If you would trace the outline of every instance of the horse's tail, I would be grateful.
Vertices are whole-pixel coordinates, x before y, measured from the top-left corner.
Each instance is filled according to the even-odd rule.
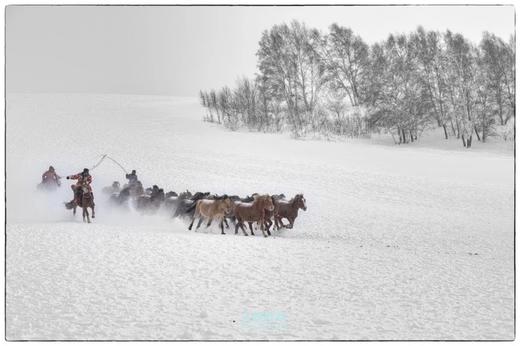
[[[74,208],[74,202],[64,202],[65,207],[68,211],[69,210]]]
[[[192,213],[196,207],[198,201],[193,201],[190,205],[185,208],[185,212],[188,213]]]

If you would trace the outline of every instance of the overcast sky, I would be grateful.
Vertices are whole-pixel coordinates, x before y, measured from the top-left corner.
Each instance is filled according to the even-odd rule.
[[[199,90],[234,84],[238,76],[252,77],[256,71],[257,60],[255,54],[262,31],[274,25],[295,19],[324,31],[334,22],[350,27],[368,43],[384,40],[390,33],[413,31],[419,24],[429,30],[449,30],[461,33],[474,42],[478,42],[483,31],[490,31],[507,40],[514,32],[514,8],[510,6],[418,6],[272,7],[177,7],[85,6],[8,6],[6,12],[6,72],[7,92],[70,92],[148,94],[164,94],[195,97]]]

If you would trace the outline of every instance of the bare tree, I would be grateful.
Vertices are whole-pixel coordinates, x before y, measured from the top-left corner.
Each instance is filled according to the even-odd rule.
[[[475,105],[476,97],[475,93],[476,73],[476,48],[469,43],[461,34],[453,34],[448,30],[444,36],[447,48],[447,52],[449,73],[449,82],[451,86],[451,101],[458,120],[458,126],[460,126],[461,137],[464,146],[470,149],[472,142],[473,132],[479,137],[475,121]]]
[[[217,121],[220,125],[221,121],[221,117],[218,105],[217,93],[212,89],[207,96],[208,101],[210,109],[214,109],[216,111],[217,117]]]
[[[480,62],[479,66],[486,77],[481,81],[493,96],[496,107],[497,114],[501,125],[505,125],[514,115],[514,101],[511,103],[514,92],[514,84],[511,82],[513,78],[511,72],[514,71],[513,53],[510,51],[510,47],[495,35],[485,32],[480,44],[480,49],[482,53],[480,56]]]
[[[367,77],[368,62],[369,54],[369,47],[361,38],[353,33],[351,29],[332,24],[330,27],[330,32],[327,37],[327,44],[324,50],[324,56],[331,87],[334,89],[342,89],[348,97],[349,101],[352,106],[357,106],[361,104],[363,99],[363,84]]]
[[[274,97],[284,101],[287,109],[287,117],[292,128],[293,133],[297,136],[301,135],[308,116],[312,117],[319,98],[320,91],[325,83],[325,68],[320,53],[324,41],[320,33],[316,30],[310,30],[304,24],[297,22],[292,22],[290,26],[284,24],[275,26],[269,31],[264,32],[260,41],[260,47],[257,53],[259,60],[259,68],[261,73],[265,78],[265,86],[273,93]]]
[[[443,128],[445,139],[448,139],[448,124],[452,123],[448,99],[447,76],[447,58],[440,33],[431,31],[427,33],[421,26],[411,36],[412,47],[415,51],[417,72],[422,84],[426,89],[433,113],[438,125]],[[453,133],[455,131],[452,125]]]

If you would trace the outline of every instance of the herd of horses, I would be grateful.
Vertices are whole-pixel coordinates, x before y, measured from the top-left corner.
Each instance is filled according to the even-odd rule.
[[[193,209],[193,213],[188,229],[191,230],[196,219],[198,219],[197,230],[206,219],[208,228],[213,220],[219,221],[221,233],[225,235],[224,228],[224,224],[229,228],[228,218],[235,224],[235,235],[240,228],[245,236],[248,236],[245,226],[246,222],[252,235],[254,235],[253,224],[258,225],[264,236],[271,235],[270,229],[273,223],[276,229],[281,229],[282,227],[293,228],[294,222],[298,215],[298,209],[307,210],[306,203],[303,194],[298,194],[290,200],[285,200],[283,195],[266,195],[255,194],[242,200],[239,196],[207,196],[194,202],[184,210],[188,213]],[[284,217],[290,222],[287,226],[283,224]]]
[[[190,223],[187,229],[191,231],[196,220],[196,230],[206,221],[206,228],[210,226],[213,222],[217,222],[221,230],[221,234],[225,234],[224,227],[229,230],[231,222],[236,235],[240,229],[247,237],[246,223],[251,234],[254,235],[254,230],[257,226],[265,237],[271,235],[271,229],[279,230],[283,228],[292,229],[300,209],[305,211],[307,207],[303,194],[298,194],[287,200],[284,194],[271,195],[255,193],[243,198],[236,195],[219,195],[208,192],[199,192],[193,193],[186,191],[178,194],[172,191],[167,192],[155,185],[151,188],[144,189],[141,183],[127,184],[121,188],[119,182],[115,182],[110,186],[103,188],[102,192],[109,197],[110,204],[116,207],[127,209],[132,207],[144,214],[152,214],[162,210],[168,212],[172,217],[185,220]],[[66,209],[72,209],[75,216],[77,207],[82,209],[83,221],[91,223],[88,207],[92,212],[92,218],[95,218],[95,206],[93,194],[89,192],[87,186],[80,186],[76,191],[75,201],[65,203]],[[288,224],[284,224],[284,219],[288,220]]]

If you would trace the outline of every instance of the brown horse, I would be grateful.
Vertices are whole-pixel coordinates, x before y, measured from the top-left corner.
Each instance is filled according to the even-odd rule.
[[[80,204],[76,203],[76,198],[71,202],[65,204],[67,209],[73,209],[73,215],[76,215],[76,211],[77,207],[81,207],[82,211],[83,221],[86,222],[91,223],[90,216],[87,208],[91,208],[92,212],[92,218],[95,218],[95,206],[92,192],[89,191],[88,187],[84,186],[79,186],[81,187],[76,188],[75,193]]]
[[[267,236],[264,230],[265,227],[266,213],[274,211],[274,205],[271,196],[267,195],[253,195],[254,199],[252,203],[240,202],[236,202],[234,210],[234,216],[236,217],[237,223],[235,227],[235,234],[238,234],[238,228],[240,227],[245,235],[248,235],[245,229],[244,222],[248,222],[251,230],[251,234],[254,235],[251,225],[252,222],[258,222],[258,223],[265,238]],[[267,229],[267,234],[271,235],[270,231]]]
[[[274,217],[277,214],[278,210],[278,201],[286,197],[285,196],[282,192],[282,194],[275,195],[271,195],[271,199],[273,203],[274,208],[272,211],[268,210],[265,211],[265,224],[266,230],[270,236],[270,229],[274,222],[276,228],[280,228],[278,224],[278,223]],[[253,222],[248,222],[248,224],[252,234],[254,235],[253,230]]]
[[[202,223],[204,219],[208,219],[208,227],[211,223],[212,219],[216,219],[219,221],[219,225],[221,229],[221,234],[224,234],[223,220],[226,214],[228,214],[233,208],[233,202],[228,196],[224,195],[216,199],[201,199],[196,202],[195,211],[192,217],[191,222],[188,229],[191,230],[195,219],[198,217],[199,219],[196,229],[198,229]]]
[[[298,194],[289,201],[285,201],[281,200],[277,201],[277,211],[274,217],[278,228],[284,227],[292,229],[294,224],[294,222],[298,215],[298,210],[301,209],[305,211],[307,210],[306,201],[303,194]],[[282,221],[283,218],[285,218],[289,221],[289,225],[284,225]]]

